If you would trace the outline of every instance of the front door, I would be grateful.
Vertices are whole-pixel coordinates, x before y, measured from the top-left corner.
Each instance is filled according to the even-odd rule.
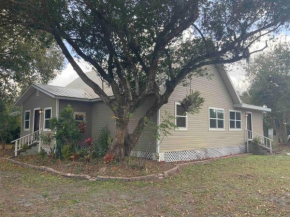
[[[247,123],[248,137],[249,140],[252,140],[252,114],[251,113],[247,113]]]
[[[38,131],[39,130],[40,116],[39,110],[35,110],[34,113],[34,131]]]

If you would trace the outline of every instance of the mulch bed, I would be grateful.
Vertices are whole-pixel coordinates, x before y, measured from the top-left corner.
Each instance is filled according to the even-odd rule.
[[[61,172],[79,174],[86,174],[93,177],[100,176],[121,177],[128,177],[145,176],[151,174],[158,174],[171,169],[175,167],[175,163],[168,163],[160,162],[133,157],[128,157],[122,162],[115,162],[107,163],[102,159],[95,159],[90,162],[86,162],[81,159],[77,161],[70,161],[64,160],[62,161],[54,159],[50,159],[47,157],[42,157],[39,155],[31,155],[27,156],[17,156],[14,160],[38,166],[44,166],[49,167]]]

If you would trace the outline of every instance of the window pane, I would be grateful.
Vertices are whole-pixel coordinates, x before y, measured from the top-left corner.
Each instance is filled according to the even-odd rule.
[[[216,110],[214,109],[210,109],[210,118],[216,118]]]
[[[177,127],[181,127],[186,128],[186,118],[184,117],[177,117],[176,121],[177,119],[176,123]]]
[[[180,105],[176,105],[177,111],[177,113],[176,114],[180,116],[186,116],[186,114],[182,106]]]
[[[236,127],[237,129],[241,129],[241,121],[237,121],[236,123]]]
[[[49,109],[50,110],[45,110],[45,117],[46,119],[49,118],[47,119],[51,118],[51,110]]]
[[[230,121],[230,128],[235,128],[235,121]]]
[[[218,120],[218,128],[224,128],[224,121],[222,120]]]
[[[30,113],[28,112],[26,112],[25,115],[25,120],[29,120]]]
[[[45,129],[50,129],[50,120],[45,120]]]
[[[224,114],[222,110],[218,110],[218,118],[220,119],[224,119]]]
[[[236,114],[236,120],[241,120],[241,114],[242,113],[238,112]]]
[[[29,121],[25,121],[25,129],[28,129],[29,127]]]
[[[216,119],[210,119],[210,128],[217,128],[216,123]]]
[[[85,115],[83,114],[75,114],[75,120],[80,121],[84,121],[85,119]]]
[[[230,119],[235,120],[235,112],[230,112]]]

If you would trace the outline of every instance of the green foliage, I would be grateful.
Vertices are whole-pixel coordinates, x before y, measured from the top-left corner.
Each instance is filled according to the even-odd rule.
[[[74,153],[74,152],[73,148],[71,144],[69,144],[65,145],[62,149],[62,155],[64,159],[69,160],[70,158]]]
[[[88,150],[84,148],[81,148],[77,153],[78,156],[82,158],[84,158],[84,157],[89,155],[90,154]]]
[[[41,147],[40,153],[38,154],[42,157],[40,158],[43,158],[47,157],[47,152]]]
[[[199,91],[194,91],[196,92],[191,91],[191,93],[184,98],[180,103],[183,108],[185,112],[187,112],[191,114],[194,114],[199,113],[204,102],[204,98],[201,97],[200,95],[201,95]]]
[[[165,114],[161,116],[161,122],[157,128],[157,137],[160,141],[160,139],[168,136],[171,135],[171,131],[177,129],[177,127],[175,123],[175,117],[176,116],[172,115],[166,111],[165,110]]]
[[[69,105],[67,107],[60,112],[59,118],[52,118],[50,121],[50,126],[51,130],[55,132],[55,134],[51,134],[49,138],[45,138],[45,140],[49,141],[56,140],[56,157],[61,159],[62,155],[62,149],[65,144],[70,144],[75,151],[78,144],[76,143],[81,139],[81,134],[78,123],[75,119],[74,116],[74,112],[73,108]]]
[[[112,143],[112,139],[110,135],[110,131],[109,131],[108,127],[103,127],[99,132],[98,138],[93,142],[93,157],[101,157],[105,156],[106,152],[107,152],[108,148],[111,144]]]
[[[248,71],[248,78],[250,79],[251,83],[248,94],[250,98],[251,103],[261,106],[265,105],[273,110],[272,112],[267,114],[265,118],[266,128],[270,127],[274,127],[279,133],[279,135],[284,135],[284,138],[279,138],[287,144],[287,132],[281,132],[286,131],[286,127],[284,127],[284,123],[289,123],[290,119],[290,97],[290,43],[286,42],[280,42],[280,43],[271,48],[270,50],[259,55],[255,57],[254,62],[250,64]]]
[[[13,105],[8,102],[3,98],[0,98],[0,140],[3,145],[4,145],[17,138],[14,137],[19,137],[20,119],[20,114],[19,110],[17,110],[13,109]]]
[[[0,26],[0,36],[1,34],[0,43],[0,95],[14,99],[21,90],[24,91],[27,87],[33,83],[47,83],[57,75],[57,71],[62,69],[64,58],[59,48],[58,48],[50,35],[44,32],[27,30],[27,29],[20,26],[15,27],[11,25],[6,25],[4,28]]]

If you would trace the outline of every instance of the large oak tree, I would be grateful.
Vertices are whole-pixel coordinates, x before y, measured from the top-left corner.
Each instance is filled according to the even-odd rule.
[[[262,36],[278,30],[289,21],[290,13],[290,2],[286,0],[148,0],[117,0],[111,1],[101,0],[4,0],[1,6],[0,24],[15,24],[24,26],[28,29],[42,30],[52,34],[63,53],[83,81],[91,87],[109,107],[116,117],[116,135],[112,150],[118,159],[122,159],[124,155],[128,155],[138,140],[147,121],[162,105],[166,103],[177,85],[190,74],[197,75],[204,75],[204,70],[198,70],[207,65],[231,63],[250,56],[249,47]],[[87,77],[73,58],[73,52],[93,66],[100,77],[112,87],[114,97],[108,96],[101,87]],[[128,125],[131,115],[144,101],[148,96],[152,96],[153,104],[141,119],[132,133],[128,133]]]

